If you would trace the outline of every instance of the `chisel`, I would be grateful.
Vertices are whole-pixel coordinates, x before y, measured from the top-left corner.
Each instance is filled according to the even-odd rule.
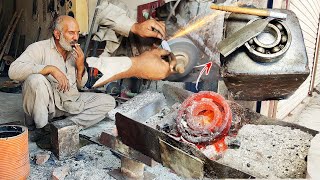
[[[267,17],[271,17],[276,18],[285,19],[287,18],[287,14],[273,11],[272,10],[262,9],[252,8],[248,8],[233,6],[221,6],[214,4],[213,4],[209,7],[212,9],[224,11],[237,13],[242,14],[247,14],[260,16]]]

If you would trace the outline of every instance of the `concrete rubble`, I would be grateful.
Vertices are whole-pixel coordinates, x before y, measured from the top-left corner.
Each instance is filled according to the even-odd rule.
[[[56,168],[68,167],[68,171],[64,179],[67,180],[84,180],[88,179],[101,180],[99,179],[113,180],[114,178],[108,174],[112,170],[120,168],[120,163],[121,161],[117,154],[112,153],[109,148],[95,144],[90,144],[80,148],[78,152],[75,157],[71,157],[68,159],[63,160],[59,160],[54,156],[50,156],[47,162],[42,165],[37,165],[34,160],[30,162],[31,168],[30,173],[29,180],[34,180],[53,179],[53,173]],[[181,178],[174,174],[170,169],[166,168],[159,164],[155,165],[157,166],[152,167],[146,166],[144,170],[156,176],[155,180],[168,179],[176,180],[180,180]],[[34,157],[40,150],[37,146],[36,143],[29,143],[29,149],[30,157]],[[63,177],[58,175],[55,171],[55,177]]]
[[[48,152],[41,152],[37,153],[35,157],[36,163],[37,165],[41,165],[47,162],[48,158],[49,160],[51,153],[50,151]]]
[[[52,179],[55,180],[64,180],[65,176],[68,175],[69,169],[69,167],[67,166],[61,166],[63,167],[58,167],[53,170],[52,175]]]

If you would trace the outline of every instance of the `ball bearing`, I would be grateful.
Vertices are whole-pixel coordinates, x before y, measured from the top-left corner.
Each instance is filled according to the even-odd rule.
[[[254,61],[261,62],[273,62],[279,60],[279,57],[282,57],[288,49],[291,43],[291,33],[288,27],[280,20],[273,20],[271,21],[270,21],[266,28],[260,34],[246,42],[245,45],[248,50],[248,54]],[[257,19],[252,20],[248,22],[250,23]]]

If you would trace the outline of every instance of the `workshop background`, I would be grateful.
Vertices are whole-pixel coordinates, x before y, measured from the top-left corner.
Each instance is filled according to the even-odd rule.
[[[50,29],[53,17],[58,14],[64,14],[73,13],[79,22],[84,35],[87,34],[90,27],[94,11],[88,11],[95,8],[97,0],[88,1],[84,0],[63,0],[59,1],[55,0],[17,0],[13,1],[9,0],[2,0],[0,3],[0,15],[1,61],[0,72],[2,76],[6,76],[6,72],[11,61],[19,56],[29,44],[41,40],[46,39],[51,36]],[[304,0],[250,0],[234,1],[235,2],[241,2],[247,4],[251,4],[260,7],[279,8],[292,10],[297,16],[303,33],[304,41],[307,52],[309,63],[310,75],[294,94],[289,98],[285,100],[267,101],[253,103],[252,108],[265,115],[275,118],[282,119],[289,115],[299,104],[307,102],[314,89],[320,82],[320,73],[318,65],[319,53],[319,18],[320,8],[318,3],[314,0],[302,1]],[[208,3],[204,1],[189,1],[189,11],[191,17],[197,15],[209,10],[205,8]],[[144,4],[150,1],[129,1],[125,2],[129,8],[130,13],[134,19],[137,17],[137,9],[138,5]],[[219,29],[210,24],[204,28],[213,34],[222,35]],[[206,88],[215,90],[217,85],[211,85]],[[14,18],[16,14],[17,22],[10,25],[10,23]],[[7,28],[11,28],[10,32],[6,34]],[[216,60],[220,57],[216,55]],[[183,15],[184,12],[178,12]],[[225,1],[221,0],[216,3]],[[223,89],[222,85],[219,89]]]
[[[296,15],[301,27],[308,60],[308,66],[310,73],[306,79],[300,86],[289,98],[281,100],[250,101],[236,100],[241,105],[268,117],[298,123],[312,129],[320,130],[318,119],[319,111],[315,113],[311,110],[319,109],[319,98],[320,70],[318,66],[320,46],[320,3],[316,0],[217,0],[216,3],[234,4],[238,3],[253,6],[259,8],[275,8],[292,10]],[[74,15],[80,24],[82,36],[80,42],[83,48],[90,28],[97,0],[0,0],[0,74],[1,78],[0,84],[8,80],[7,73],[10,63],[16,59],[31,43],[49,38],[52,34],[50,29],[53,18],[58,15],[65,14]],[[205,26],[192,32],[188,36],[205,54],[212,57],[214,64],[212,69],[211,76],[203,76],[199,90],[208,90],[215,91],[232,101],[232,96],[219,74],[220,54],[214,47],[223,39],[224,28],[223,24],[224,14],[216,16],[215,23],[209,23]],[[109,170],[119,166],[120,162],[105,146],[89,145],[80,150],[84,157],[79,156],[77,160],[71,160],[79,164],[71,166],[71,169],[80,171],[68,179],[74,178],[85,179],[87,171],[91,171],[91,178],[101,178],[105,174],[99,174],[95,166]],[[181,1],[175,14],[176,22],[182,27],[188,22],[208,14],[212,11],[209,7],[212,1],[198,0]],[[4,103],[0,107],[0,123],[19,121],[23,116],[21,97],[19,89],[15,89],[17,93],[0,93],[0,101]],[[161,2],[149,0],[131,1],[121,0],[127,7],[130,15],[138,20],[143,19],[142,12],[143,7],[151,8],[150,12],[157,8],[148,3]],[[162,82],[158,84],[154,82],[143,82],[147,88],[159,88],[161,83],[173,84],[195,92],[195,79],[200,71],[195,71],[187,78],[191,82]],[[156,168],[147,168],[147,172],[151,172],[164,179],[181,179],[169,170],[162,167],[156,166]],[[33,171],[40,174],[33,174],[30,179],[49,174],[43,173],[51,164],[39,166],[32,164]],[[96,55],[103,50],[103,42],[95,45],[99,47],[94,51],[95,44],[91,41],[87,55]],[[35,156],[39,150],[34,143],[30,145],[30,157]],[[125,94],[132,97],[138,94],[131,89]],[[87,164],[82,163],[87,154],[91,154]],[[167,1],[169,9],[173,7],[175,1]],[[117,53],[122,54],[127,53],[122,46]],[[169,26],[168,32],[173,34],[176,29]],[[115,82],[115,86],[104,87],[109,90],[118,86]],[[202,59],[199,64],[206,63],[206,59]],[[86,171],[80,168],[88,167]],[[50,163],[56,162],[51,159]],[[110,163],[108,166],[101,165]],[[132,42],[130,38],[127,42]],[[207,46],[198,46],[203,44]],[[89,131],[84,133],[93,133]],[[168,15],[168,11],[164,13]],[[7,101],[12,99],[15,101]]]

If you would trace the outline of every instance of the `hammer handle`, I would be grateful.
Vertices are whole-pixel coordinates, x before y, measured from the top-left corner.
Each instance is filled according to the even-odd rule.
[[[220,6],[213,4],[211,5],[211,9],[219,10],[224,11],[237,13],[242,14],[247,14],[261,16],[269,16],[270,14],[271,13],[267,10],[264,10],[252,8],[247,8],[232,6]]]

